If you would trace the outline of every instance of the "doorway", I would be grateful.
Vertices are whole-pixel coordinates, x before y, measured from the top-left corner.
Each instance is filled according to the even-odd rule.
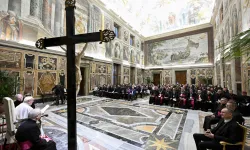
[[[80,89],[78,95],[82,96],[86,95],[85,90],[85,86],[86,80],[85,82],[86,78],[85,80],[85,74],[86,68],[84,67],[82,67],[80,68],[81,72],[82,79],[80,85]]]
[[[186,84],[186,77],[187,71],[175,71],[176,79],[176,83],[182,84]]]
[[[113,85],[117,85],[120,84],[121,76],[121,65],[119,64],[113,64]]]
[[[130,77],[130,83],[133,84],[135,83],[135,67],[130,67],[130,72],[131,70]]]
[[[153,74],[153,82],[155,86],[156,84],[156,86],[160,84],[160,74]]]

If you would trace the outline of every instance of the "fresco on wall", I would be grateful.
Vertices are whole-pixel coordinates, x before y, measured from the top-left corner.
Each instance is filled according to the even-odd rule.
[[[57,58],[52,58],[44,56],[38,56],[38,69],[45,70],[56,70],[57,68]]]
[[[91,6],[90,7],[90,12],[88,18],[89,18],[88,27],[88,32],[100,32],[98,31],[102,29],[102,14],[101,10],[97,6],[93,5]],[[96,58],[105,58],[105,50],[102,49],[100,44],[98,43],[100,42],[93,42],[89,43],[88,47],[84,54],[86,55],[84,56],[88,56]]]
[[[199,33],[201,34],[197,34],[178,38],[156,42],[148,44],[149,55],[148,58],[148,64],[149,66],[162,65],[173,65],[186,64],[207,63],[208,61],[208,38],[207,33]]]
[[[1,11],[0,12],[0,39],[3,40],[7,40],[18,41],[22,39],[22,31],[23,31],[22,27],[22,23],[13,11],[7,11],[9,12]]]
[[[124,30],[123,33],[123,38],[124,42],[128,42],[129,38],[129,32],[126,30]]]
[[[107,42],[109,43],[105,43],[105,49],[106,47],[105,56],[107,58],[111,58],[112,54],[112,48],[111,50],[112,46],[112,42]],[[111,31],[112,27],[112,23],[111,19],[110,19],[106,17],[105,18],[105,23],[104,21],[105,27],[105,29],[110,29]]]
[[[232,27],[231,25],[232,29],[232,36],[235,36],[238,32],[238,17],[236,4],[233,5],[232,14]]]
[[[123,60],[124,60],[128,61],[129,59],[130,54],[129,53],[129,47],[125,45],[123,47]]]
[[[22,53],[13,51],[1,50],[0,51],[0,68],[21,68],[21,61]]]
[[[242,14],[241,1],[239,1],[238,10],[238,32],[241,32],[242,30]]]
[[[214,0],[164,0],[109,0],[101,0],[106,6],[118,14],[121,18],[127,22],[136,30],[140,32],[144,36],[150,36],[178,29],[185,27],[209,22],[211,17],[214,4]],[[144,11],[149,10],[151,11]]]
[[[136,63],[139,64],[140,64],[140,52],[138,52],[136,56]]]
[[[116,58],[120,59],[121,57],[122,47],[120,42],[119,41],[115,41],[114,44],[113,48],[114,46],[113,53],[113,57]]]

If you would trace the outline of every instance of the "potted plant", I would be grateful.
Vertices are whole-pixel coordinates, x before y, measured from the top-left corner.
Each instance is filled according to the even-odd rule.
[[[14,96],[17,92],[18,91],[19,83],[17,76],[13,72],[5,71],[0,70],[0,103],[2,103],[3,98],[6,97],[14,97]]]
[[[233,37],[228,43],[223,43],[217,48],[223,50],[221,51],[224,57],[224,58],[229,60],[233,58],[238,58],[242,56],[246,56],[245,62],[249,61],[250,57],[250,29],[247,30],[242,32]]]

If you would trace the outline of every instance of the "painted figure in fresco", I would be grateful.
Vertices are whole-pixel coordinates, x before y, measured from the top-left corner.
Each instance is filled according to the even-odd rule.
[[[120,45],[117,41],[117,43],[115,43],[114,54],[115,58],[120,58]]]
[[[123,48],[123,59],[128,61],[129,56],[128,52],[128,48],[129,47],[125,46]]]
[[[124,31],[124,40],[127,41],[128,41],[128,32],[126,31]]]
[[[168,17],[168,22],[170,27],[171,26],[175,25],[176,19],[176,15],[172,12],[171,12]]]
[[[86,43],[82,49],[81,51],[77,52],[76,53],[75,59],[76,75],[76,96],[79,92],[80,88],[80,84],[82,80],[81,69],[80,71],[81,58],[83,55],[85,50],[87,49],[88,43]],[[65,48],[61,47],[66,53],[67,50]]]
[[[0,39],[5,40],[11,40],[16,41],[20,40],[22,28],[21,21],[20,21],[16,18],[16,14],[12,11],[8,11],[8,12],[1,11],[0,14]]]
[[[107,58],[111,58],[111,42],[107,42],[109,43],[105,43],[105,49],[106,47],[105,56]],[[111,27],[110,22],[107,21],[106,25],[105,23],[105,29],[111,29]]]

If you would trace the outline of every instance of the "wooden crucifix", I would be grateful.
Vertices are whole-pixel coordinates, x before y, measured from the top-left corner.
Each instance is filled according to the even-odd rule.
[[[109,30],[105,30],[97,32],[84,34],[75,35],[75,12],[74,12],[76,0],[65,0],[66,20],[66,36],[53,38],[49,38],[39,39],[36,43],[36,47],[41,49],[45,49],[47,48],[45,47],[66,45],[67,47],[66,55],[67,57],[67,86],[68,92],[67,90],[68,95],[67,100],[67,121],[68,127],[67,125],[68,133],[68,149],[71,150],[77,150],[76,117],[76,83],[75,50],[75,44],[81,43],[94,42],[101,41],[100,44],[103,42],[109,42],[115,38],[115,34],[114,32]]]

